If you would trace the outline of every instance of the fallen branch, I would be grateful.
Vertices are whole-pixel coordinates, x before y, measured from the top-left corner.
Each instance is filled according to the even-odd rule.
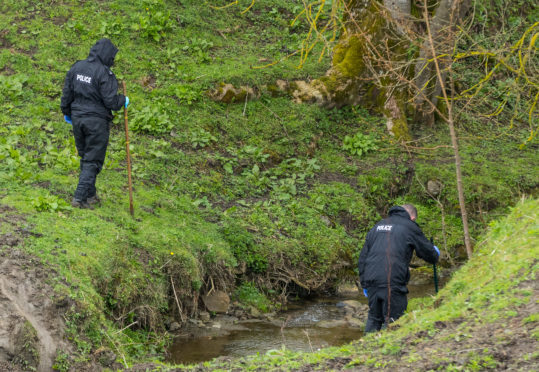
[[[170,279],[174,295],[175,299],[178,309],[181,321],[183,322],[181,323],[185,322],[185,321],[182,308],[178,299],[174,284],[172,277],[171,275],[170,278]]]

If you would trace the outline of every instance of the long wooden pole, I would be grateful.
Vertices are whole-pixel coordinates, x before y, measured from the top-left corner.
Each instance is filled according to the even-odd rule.
[[[127,108],[124,104],[124,121],[125,125],[126,147],[127,162],[128,184],[129,191],[130,213],[133,217],[134,215],[133,197],[132,190],[131,166],[130,149],[130,145],[128,127],[128,117]],[[122,81],[123,91],[125,97],[126,95],[126,86],[125,81]]]

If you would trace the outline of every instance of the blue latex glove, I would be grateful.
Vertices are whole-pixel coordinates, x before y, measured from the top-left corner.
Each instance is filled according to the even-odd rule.
[[[363,293],[365,297],[368,297],[367,289],[363,289]]]
[[[64,115],[64,120],[68,123],[72,125],[73,124],[72,121],[71,117],[67,115]]]
[[[125,103],[124,107],[127,108],[130,102],[129,98],[126,96],[125,97]]]
[[[433,245],[435,246],[433,246],[438,255],[439,258],[440,256],[440,252],[437,246]]]

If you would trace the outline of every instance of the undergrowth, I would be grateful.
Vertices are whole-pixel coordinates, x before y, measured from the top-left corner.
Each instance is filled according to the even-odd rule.
[[[23,247],[58,272],[54,288],[77,302],[67,315],[69,335],[84,359],[102,345],[118,352],[129,363],[147,356],[160,358],[167,341],[163,326],[165,316],[180,320],[197,314],[198,298],[214,286],[233,292],[246,304],[267,311],[281,293],[331,291],[339,281],[354,279],[358,250],[367,231],[395,203],[410,202],[418,205],[420,226],[443,249],[445,266],[458,259],[462,238],[452,156],[446,127],[413,128],[416,147],[401,147],[388,136],[382,120],[360,107],[326,110],[310,105],[295,105],[289,98],[263,94],[259,99],[228,105],[212,101],[206,92],[224,82],[258,88],[281,79],[291,81],[322,76],[329,66],[329,58],[307,60],[300,70],[297,57],[283,58],[299,48],[309,26],[303,22],[289,23],[302,8],[301,1],[257,0],[251,10],[243,14],[236,8],[218,9],[196,1],[175,2],[162,0],[91,2],[47,2],[6,0],[0,6],[0,95],[7,98],[0,102],[0,201],[26,214],[31,235]],[[125,169],[125,141],[122,114],[114,118],[106,161],[97,185],[102,204],[93,211],[70,208],[71,195],[77,182],[79,161],[69,125],[64,122],[58,105],[66,71],[76,60],[85,58],[94,41],[106,35],[120,48],[113,71],[128,87],[135,207],[135,219],[129,216]],[[475,135],[482,127],[467,122],[460,130],[466,200],[474,239],[523,195],[537,193],[536,142],[519,150],[518,146],[529,134],[529,128],[518,124],[509,132],[494,125],[488,129],[495,139],[485,140]],[[444,185],[437,196],[427,191],[426,184],[433,179]],[[271,67],[257,68],[281,59]]]

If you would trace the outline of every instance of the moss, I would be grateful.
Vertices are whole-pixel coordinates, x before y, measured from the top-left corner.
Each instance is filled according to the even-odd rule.
[[[393,126],[391,130],[396,139],[404,141],[410,140],[410,136],[407,124],[407,121],[405,117],[404,118],[400,118],[396,120],[394,119],[392,120]]]
[[[361,75],[365,68],[364,61],[363,63],[364,47],[362,41],[358,36],[354,35],[342,41],[336,46],[334,50],[333,67],[345,78],[355,78]]]
[[[412,2],[411,11],[411,15],[416,18],[423,19],[423,2],[420,2],[421,6],[418,6],[418,3],[414,2]],[[432,17],[432,15],[437,6],[439,2],[435,0],[429,0],[427,1],[427,5],[429,12],[429,13]]]
[[[387,23],[379,11],[377,4],[372,1],[370,5],[361,16],[361,22],[359,26],[355,24],[351,25],[348,36],[344,36],[334,48],[333,61],[333,66],[329,74],[315,81],[312,85],[326,97],[326,107],[341,107],[345,105],[365,104],[372,105],[374,109],[386,116],[388,129],[398,140],[409,140],[410,136],[407,123],[406,97],[404,93],[391,91],[391,97],[387,89],[375,85],[371,80],[370,71],[365,64],[364,56],[367,52],[365,46],[366,40],[360,35],[367,34],[372,37],[368,41],[375,44],[388,42],[388,35],[386,29]],[[405,55],[403,47],[389,40],[389,45],[393,45],[393,49],[397,48],[395,55]],[[383,86],[394,86],[396,82],[388,80],[382,82]],[[354,31],[357,26],[360,30]]]
[[[273,97],[277,97],[283,95],[283,91],[275,84],[268,84],[266,87],[266,89],[271,96]]]
[[[383,113],[388,120],[388,129],[394,136],[398,140],[406,141],[410,139],[410,135],[408,127],[405,107],[406,105],[406,99],[404,94],[397,91],[390,92],[392,96],[388,97],[389,91],[382,87],[376,99],[376,108]],[[384,85],[388,85],[388,82],[384,82]]]

